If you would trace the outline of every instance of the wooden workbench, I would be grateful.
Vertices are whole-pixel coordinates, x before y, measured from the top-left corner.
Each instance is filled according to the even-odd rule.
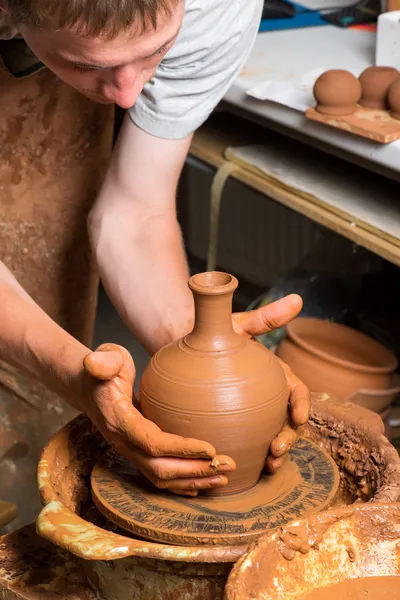
[[[400,196],[397,201],[398,183],[384,177],[352,164],[263,128],[237,116],[216,112],[195,135],[191,145],[190,154],[217,169],[227,162],[227,149],[260,144],[276,145],[282,154],[286,145],[292,155],[306,156],[310,165],[314,164],[317,171],[323,165],[325,169],[330,168],[337,173],[337,186],[347,178],[358,183],[359,191],[354,197],[346,197],[345,208],[341,205],[307,193],[288,185],[284,182],[247,164],[235,164],[231,176],[261,193],[360,245],[396,265],[400,265]],[[369,194],[370,216],[363,205],[363,190]],[[379,215],[384,215],[391,226],[386,230],[379,222]],[[365,217],[360,219],[360,207]],[[371,189],[376,190],[376,194],[371,196]]]

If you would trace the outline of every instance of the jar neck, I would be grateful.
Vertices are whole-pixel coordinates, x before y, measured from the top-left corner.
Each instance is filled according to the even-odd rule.
[[[234,331],[232,323],[232,309],[233,291],[228,291],[225,293],[213,294],[199,293],[193,290],[195,309],[195,320],[194,327],[191,333],[185,337],[185,343],[190,347],[199,351],[218,352],[234,348],[241,344],[242,340],[238,334]]]

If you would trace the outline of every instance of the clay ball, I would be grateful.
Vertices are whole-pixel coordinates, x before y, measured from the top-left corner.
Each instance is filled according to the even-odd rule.
[[[391,113],[391,116],[395,119],[400,120],[400,76],[391,86],[389,90],[388,97],[388,101]]]
[[[344,70],[328,70],[319,77],[315,83],[313,92],[317,103],[316,110],[323,114],[335,116],[343,116],[351,114],[355,112],[357,108],[357,104],[361,96],[361,85],[358,79],[348,71]]]
[[[362,72],[359,78],[362,89],[362,94],[359,104],[370,109],[385,110],[388,108],[388,94],[391,84],[399,77],[399,73],[395,68],[389,67],[380,66],[376,67],[369,67]]]

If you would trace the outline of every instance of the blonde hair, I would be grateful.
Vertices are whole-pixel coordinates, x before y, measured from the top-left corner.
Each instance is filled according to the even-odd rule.
[[[148,28],[156,29],[159,14],[170,16],[179,0],[6,0],[8,9],[12,18],[17,23],[23,23],[30,26],[46,28],[50,24],[59,28],[73,28],[81,35],[90,37],[101,36],[111,39],[120,33],[127,30],[134,23],[138,23],[144,32]]]

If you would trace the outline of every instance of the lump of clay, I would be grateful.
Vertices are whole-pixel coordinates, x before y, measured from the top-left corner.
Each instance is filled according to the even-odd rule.
[[[361,85],[358,79],[348,71],[344,70],[328,70],[321,75],[315,83],[313,92],[317,103],[316,110],[322,114],[337,116],[342,116],[349,115],[355,112],[357,108],[357,104],[361,97]]]
[[[395,68],[379,66],[377,67],[369,67],[362,72],[359,78],[362,89],[362,95],[359,104],[370,109],[384,110],[388,108],[388,92],[393,82],[399,77],[399,73]]]
[[[228,455],[236,461],[237,469],[228,475],[229,481],[227,487],[210,489],[210,495],[226,495],[243,491],[256,484],[262,472],[270,443],[281,429],[287,413],[288,391],[286,379],[278,359],[260,343],[237,334],[232,327],[232,297],[238,283],[236,278],[226,273],[218,272],[207,272],[192,276],[188,283],[194,297],[195,311],[195,323],[192,332],[180,340],[171,343],[155,353],[142,376],[140,392],[140,405],[144,416],[157,424],[163,431],[209,442],[216,448],[218,454]]]
[[[391,116],[395,119],[400,120],[400,76],[391,86],[389,90],[388,97],[388,102],[391,112]]]

